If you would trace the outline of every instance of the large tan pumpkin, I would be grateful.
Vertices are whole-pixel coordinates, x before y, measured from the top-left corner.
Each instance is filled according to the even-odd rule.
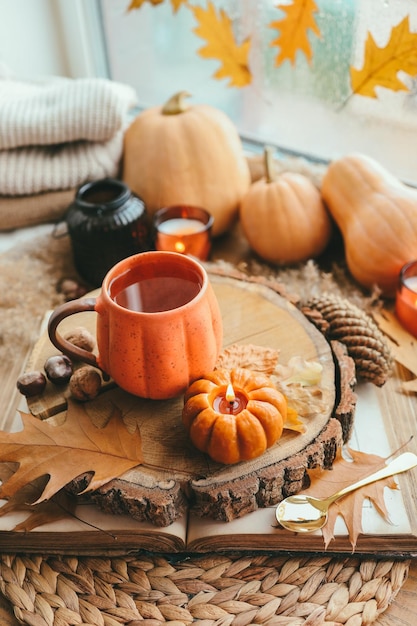
[[[417,190],[404,184],[372,158],[359,153],[347,155],[331,163],[322,181],[322,195],[343,236],[345,248],[346,262],[353,277],[363,286],[370,289],[377,285],[385,296],[394,296],[398,284],[400,270],[404,264],[417,258]]]
[[[322,201],[320,192],[307,176],[293,172],[286,172],[276,177],[273,171],[272,150],[266,149],[264,153],[266,176],[253,183],[241,203],[240,214],[242,229],[251,247],[260,257],[269,262],[279,264],[288,264],[307,260],[319,256],[328,245],[332,232],[331,219]]]
[[[250,185],[250,172],[237,131],[231,120],[221,111],[208,105],[187,105],[184,100],[189,94],[182,92],[172,97],[165,106],[148,109],[139,114],[126,131],[124,145],[123,181],[144,200],[149,216],[153,215],[159,208],[180,204],[185,204],[203,207],[213,215],[214,221],[212,232],[214,236],[224,233],[230,228],[238,212],[240,201]]]

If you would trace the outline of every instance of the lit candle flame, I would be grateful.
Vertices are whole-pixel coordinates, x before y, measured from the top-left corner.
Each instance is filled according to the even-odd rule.
[[[234,402],[236,398],[235,393],[233,387],[231,383],[229,383],[227,387],[225,396],[227,401],[231,403],[233,403]]]
[[[184,253],[185,249],[185,246],[183,242],[182,241],[179,241],[175,242],[175,248],[176,252],[180,253]]]

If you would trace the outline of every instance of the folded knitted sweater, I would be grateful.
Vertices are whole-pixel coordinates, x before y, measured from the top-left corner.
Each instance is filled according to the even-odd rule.
[[[87,181],[117,175],[123,151],[123,135],[129,119],[129,112],[136,103],[136,92],[129,86],[104,79],[53,79],[47,82],[25,83],[4,77],[0,82],[0,196],[20,196],[73,188]]]
[[[123,149],[123,132],[121,129],[116,135],[106,142],[95,142],[79,141],[51,146],[19,148],[12,150],[0,151],[0,195],[17,196],[37,194],[41,192],[63,190],[76,187],[87,181],[116,176],[119,171],[119,166]]]
[[[42,83],[26,83],[9,79],[0,79],[0,150],[29,146],[51,145],[82,140],[97,142],[103,142],[108,140],[125,125],[128,110],[136,104],[136,93],[130,86],[104,79],[73,79],[60,78]]]

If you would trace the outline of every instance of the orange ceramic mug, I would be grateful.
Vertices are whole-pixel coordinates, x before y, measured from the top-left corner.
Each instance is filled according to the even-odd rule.
[[[219,305],[205,270],[199,262],[189,257],[173,252],[150,251],[131,256],[121,261],[109,270],[103,281],[100,294],[97,298],[86,298],[65,303],[52,312],[48,325],[49,338],[57,348],[72,359],[81,360],[99,368],[113,379],[124,390],[140,397],[156,399],[165,399],[177,396],[186,389],[192,380],[199,378],[213,369],[221,348],[223,331]],[[81,311],[93,311],[97,313],[96,329],[98,352],[97,356],[68,342],[58,332],[57,327],[64,318]]]

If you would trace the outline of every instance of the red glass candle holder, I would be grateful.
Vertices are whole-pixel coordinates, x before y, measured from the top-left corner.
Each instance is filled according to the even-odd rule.
[[[212,215],[206,210],[199,207],[184,205],[177,205],[158,210],[155,214],[153,222],[155,238],[155,246],[156,250],[167,251],[172,251],[191,256],[203,261],[208,259],[211,248],[211,231],[214,219]]]
[[[395,309],[396,315],[403,327],[415,337],[417,337],[417,261],[413,261],[403,266],[400,273],[398,291],[397,289]]]

